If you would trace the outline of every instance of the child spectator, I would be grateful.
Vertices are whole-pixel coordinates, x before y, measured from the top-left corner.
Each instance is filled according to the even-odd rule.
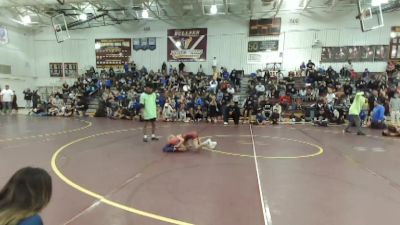
[[[164,121],[170,122],[168,121],[174,121],[176,118],[176,112],[174,108],[168,103],[165,103],[164,105],[163,112],[162,110],[163,114]]]
[[[282,107],[279,103],[278,101],[273,107],[273,118],[277,119],[275,117],[278,116],[278,119],[281,120],[282,108]],[[275,116],[274,115],[275,113]]]
[[[201,106],[197,106],[195,113],[195,121],[198,122],[203,120],[203,115],[204,117],[203,113],[202,108]]]
[[[267,120],[265,116],[263,115],[261,111],[259,111],[256,116],[256,120],[258,125],[265,125],[267,124]]]

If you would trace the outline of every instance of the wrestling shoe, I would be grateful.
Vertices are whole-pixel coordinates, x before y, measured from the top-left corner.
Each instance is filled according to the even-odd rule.
[[[214,150],[216,148],[217,142],[211,142],[209,146],[211,150],[212,148]]]
[[[361,135],[364,136],[366,134],[362,132],[357,132],[357,135]]]
[[[154,136],[150,138],[152,139],[150,140],[157,141],[160,139],[158,137]]]

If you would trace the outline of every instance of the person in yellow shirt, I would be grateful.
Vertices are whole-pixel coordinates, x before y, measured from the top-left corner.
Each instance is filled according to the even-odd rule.
[[[357,130],[357,135],[366,135],[362,132],[361,127],[361,123],[360,116],[359,116],[364,105],[365,103],[366,105],[366,99],[363,92],[358,92],[355,97],[351,106],[349,110],[349,121],[355,121],[353,122],[355,123]],[[344,131],[348,133],[350,133],[350,127],[353,125],[351,124],[353,123],[349,122],[348,125]]]

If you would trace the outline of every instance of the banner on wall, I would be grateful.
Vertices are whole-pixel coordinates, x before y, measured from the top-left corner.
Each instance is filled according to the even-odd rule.
[[[390,59],[393,60],[400,60],[400,26],[392,26],[391,29],[390,48]]]
[[[370,45],[368,46],[354,46],[332,47],[323,47],[321,54],[321,62],[345,62],[348,60],[355,62],[364,62],[383,61],[387,61],[389,54],[389,45]]]
[[[62,77],[64,76],[63,65],[62,63],[49,63],[50,78],[51,77]]]
[[[8,43],[9,42],[8,35],[8,31],[5,27],[1,26],[0,27],[0,44],[3,45]]]
[[[99,68],[118,67],[122,67],[125,63],[129,62],[131,55],[131,39],[95,39],[96,53],[96,67]]]
[[[49,63],[50,78],[51,77],[76,77],[79,75],[78,70],[78,63],[69,63],[51,62],[53,63]]]
[[[268,40],[264,41],[249,41],[248,44],[248,52],[257,52],[274,51],[278,51],[279,45],[279,41],[277,40]]]
[[[207,28],[193,28],[191,29],[169,29],[167,34],[168,38],[167,43],[167,58],[169,62],[175,62],[180,61],[189,62],[206,61],[207,51]]]
[[[148,37],[144,38],[134,38],[133,41],[133,50],[137,51],[142,50],[155,50],[156,48],[156,38],[154,37]]]
[[[375,61],[388,61],[389,57],[389,46],[387,45],[378,45],[380,46],[375,46],[374,62]]]

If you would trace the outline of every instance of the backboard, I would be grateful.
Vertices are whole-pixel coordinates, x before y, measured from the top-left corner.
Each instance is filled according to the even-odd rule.
[[[60,43],[68,39],[70,39],[70,35],[68,29],[67,23],[66,22],[65,17],[62,13],[51,18],[52,22],[52,24],[55,34],[57,42]]]
[[[358,13],[359,13],[356,18],[360,20],[360,21],[362,32],[365,32],[373,30],[384,26],[384,24],[381,6],[380,4],[375,4],[376,0],[358,0]]]

